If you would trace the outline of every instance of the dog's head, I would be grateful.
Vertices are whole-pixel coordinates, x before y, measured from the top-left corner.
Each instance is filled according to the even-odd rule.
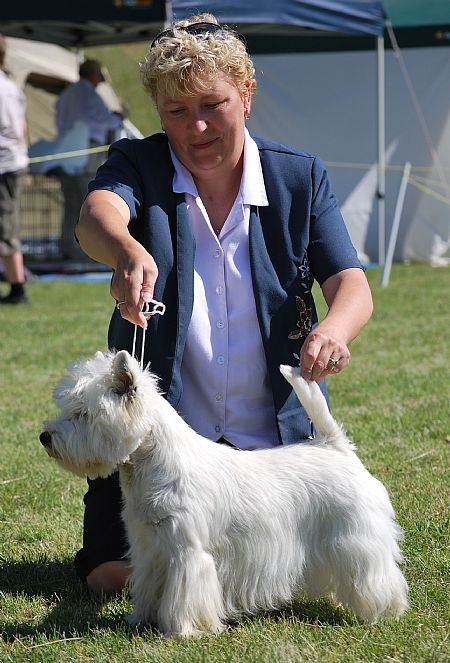
[[[61,409],[58,419],[45,422],[45,429],[40,435],[40,440],[50,457],[54,458],[62,467],[79,475],[94,478],[111,474],[117,466],[128,461],[130,455],[138,448],[150,427],[149,417],[152,409],[150,401],[153,395],[159,397],[156,379],[150,372],[141,370],[136,360],[125,351],[121,351],[116,354],[97,352],[94,357],[76,363],[71,367],[69,375],[62,379],[54,391],[55,403]]]

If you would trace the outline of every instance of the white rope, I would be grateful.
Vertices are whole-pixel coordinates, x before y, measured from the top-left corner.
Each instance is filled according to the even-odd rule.
[[[164,304],[153,299],[148,302],[144,302],[142,312],[147,320],[151,317],[157,314],[164,315],[166,308]],[[142,331],[141,351],[139,359],[136,355],[137,331],[139,325],[135,325],[133,339],[132,352],[132,356],[137,359],[141,370],[143,370],[143,368],[146,332],[146,327]],[[154,308],[150,309],[151,304]]]
[[[59,160],[108,151],[110,145],[105,145],[96,147],[71,151],[67,152],[62,152],[28,158],[28,163],[32,164],[55,160]],[[325,164],[329,167],[334,168],[369,170],[377,165],[373,161],[372,163],[336,161],[325,160]],[[450,168],[442,166],[418,166],[412,165],[411,171],[431,172],[436,171],[450,172]],[[397,171],[402,172],[404,167],[399,164],[388,164],[384,167],[386,171]],[[1,166],[14,166],[14,162],[4,162]]]
[[[60,160],[104,152],[108,152],[110,145],[105,145],[62,152],[32,157],[28,157],[28,164],[34,164],[56,160]],[[15,168],[16,166],[15,162],[2,162],[2,168]]]

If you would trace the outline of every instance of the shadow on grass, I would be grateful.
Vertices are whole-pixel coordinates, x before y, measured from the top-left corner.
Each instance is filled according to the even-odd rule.
[[[356,619],[343,608],[334,606],[324,599],[318,600],[311,600],[305,599],[275,611],[264,613],[260,613],[254,616],[243,616],[235,621],[233,620],[229,622],[229,627],[238,626],[243,626],[256,620],[258,621],[266,619],[274,623],[286,622],[319,626],[341,626],[346,625]]]
[[[33,637],[39,634],[52,635],[63,631],[65,637],[82,635],[92,630],[106,628],[114,630],[125,627],[122,613],[109,617],[99,615],[101,608],[110,598],[101,599],[90,593],[86,586],[78,579],[71,561],[34,562],[30,561],[12,562],[3,562],[0,568],[0,589],[5,598],[9,595],[14,600],[21,601],[23,597],[30,599],[43,599],[48,606],[48,615],[38,626],[32,619],[23,623],[0,623],[0,633],[4,641],[11,642],[18,638]]]
[[[7,642],[12,642],[18,638],[36,637],[39,633],[52,637],[61,632],[66,638],[81,636],[95,629],[127,632],[130,638],[137,633],[159,634],[156,629],[146,626],[131,628],[127,626],[124,620],[124,614],[127,610],[118,609],[116,614],[109,616],[100,614],[103,605],[112,599],[107,597],[102,599],[92,594],[76,575],[71,560],[62,562],[54,561],[33,562],[27,561],[3,563],[0,567],[0,587],[3,594],[20,600],[24,597],[30,599],[42,599],[47,603],[49,611],[48,616],[37,626],[31,618],[29,622],[10,624],[0,624],[0,631],[2,639]],[[241,627],[266,619],[275,623],[282,621],[295,622],[307,624],[335,626],[348,623],[349,616],[346,612],[333,606],[323,599],[319,601],[301,601],[278,611],[252,616],[245,616],[229,622],[229,628]]]
[[[273,620],[277,621],[281,619],[288,621],[294,621],[312,625],[331,626],[342,626],[354,621],[357,623],[356,618],[350,613],[342,607],[336,607],[325,599],[315,600],[310,601],[306,600],[297,603],[271,614]]]

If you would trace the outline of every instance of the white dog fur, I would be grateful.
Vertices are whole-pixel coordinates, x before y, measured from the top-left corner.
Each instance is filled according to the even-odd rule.
[[[55,400],[61,411],[58,419],[46,423],[40,438],[49,453],[61,466],[81,476],[107,476],[118,467],[124,499],[123,516],[129,539],[131,565],[130,594],[134,608],[130,623],[152,623],[164,634],[189,636],[203,631],[218,633],[229,619],[241,614],[276,609],[297,599],[305,592],[310,597],[326,597],[351,609],[361,619],[371,623],[388,616],[399,617],[407,607],[407,585],[399,566],[402,559],[398,544],[401,534],[385,487],[365,469],[343,431],[330,414],[318,384],[301,379],[298,369],[282,365],[281,374],[290,382],[316,428],[318,437],[309,442],[267,450],[239,451],[201,437],[190,428],[158,391],[156,378],[125,351],[98,354],[77,364],[55,390]]]

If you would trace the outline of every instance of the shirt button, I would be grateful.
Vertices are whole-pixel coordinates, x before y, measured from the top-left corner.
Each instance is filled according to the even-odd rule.
[[[223,294],[224,289],[222,285],[220,285],[216,287],[216,293],[220,295],[221,294]]]
[[[222,430],[220,425],[216,425],[215,428],[215,432],[220,433],[221,431]]]
[[[215,258],[219,258],[222,254],[222,253],[220,249],[216,249],[214,252],[214,256]]]
[[[219,365],[223,365],[225,363],[225,359],[224,356],[221,355],[217,357],[217,362]]]
[[[218,392],[215,396],[215,400],[219,402],[220,401],[222,400],[222,395],[219,393]]]
[[[220,320],[216,322],[216,325],[218,329],[223,329],[225,325],[225,323],[221,320]]]

